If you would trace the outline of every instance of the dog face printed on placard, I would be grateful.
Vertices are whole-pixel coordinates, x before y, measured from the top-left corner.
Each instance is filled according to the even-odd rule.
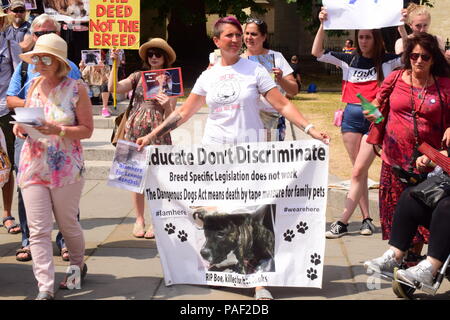
[[[200,254],[208,268],[208,271],[231,272],[235,272],[241,274],[249,274],[259,272],[275,272],[274,251],[275,240],[273,222],[273,216],[275,212],[275,205],[263,205],[256,208],[247,208],[229,213],[225,212],[219,212],[216,207],[195,207],[192,215],[195,223],[204,230],[205,241],[200,250]]]

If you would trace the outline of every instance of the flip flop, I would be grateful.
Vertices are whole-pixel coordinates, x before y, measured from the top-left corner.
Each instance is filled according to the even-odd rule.
[[[132,233],[134,237],[139,238],[143,238],[145,234],[145,225],[140,224],[136,223],[135,222],[133,229],[133,233]]]
[[[264,288],[255,291],[255,295],[254,296],[255,300],[274,300],[273,295],[272,297],[271,292]]]
[[[147,230],[144,236],[145,239],[154,239],[155,237],[153,229],[153,228],[152,224]]]
[[[29,248],[28,247],[24,247],[22,248],[17,250],[16,253],[16,260],[19,261],[24,262],[32,260],[31,252]],[[22,253],[24,253],[27,255],[23,257],[21,257],[17,256]]]
[[[10,234],[16,234],[21,232],[20,226],[16,223],[15,222],[11,225],[10,226],[6,226],[5,223],[7,221],[15,221],[15,218],[11,216],[9,216],[4,218],[3,219],[3,226],[8,230],[6,231]],[[19,230],[14,231],[10,231],[15,228],[19,228]]]

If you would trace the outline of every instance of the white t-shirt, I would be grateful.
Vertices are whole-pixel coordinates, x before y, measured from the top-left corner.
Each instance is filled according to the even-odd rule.
[[[288,62],[280,52],[269,50],[268,54],[273,54],[274,56],[275,64],[275,68],[280,68],[283,73],[283,77],[293,73],[293,69],[292,68],[289,64]],[[264,96],[261,95],[260,100],[261,98],[261,108],[266,111],[273,112],[277,112],[264,97]],[[285,92],[281,87],[280,85],[277,85],[277,87],[284,96]]]
[[[241,58],[238,62],[230,66],[224,66],[217,64],[211,68],[203,72],[197,80],[191,92],[206,97],[206,102],[209,108],[209,115],[206,123],[202,144],[216,144],[221,143],[232,144],[240,142],[250,142],[265,141],[265,135],[262,123],[259,116],[260,104],[259,97],[276,86],[274,81],[265,68],[257,63]]]

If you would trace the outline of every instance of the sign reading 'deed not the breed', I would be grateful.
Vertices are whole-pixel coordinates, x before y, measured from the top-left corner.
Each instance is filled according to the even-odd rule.
[[[328,146],[314,140],[303,140],[290,142],[255,143],[231,145],[156,146],[146,147],[148,168],[146,187],[144,192],[149,204],[166,285],[179,284],[195,284],[237,287],[277,286],[321,287],[322,283],[325,242],[325,214],[327,198]]]

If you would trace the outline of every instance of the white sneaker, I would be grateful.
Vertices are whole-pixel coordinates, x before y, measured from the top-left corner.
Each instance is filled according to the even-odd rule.
[[[430,286],[434,285],[433,284],[433,268],[431,263],[427,260],[423,260],[418,264],[405,270],[398,270],[397,275],[398,279],[406,282],[414,286],[416,281]]]
[[[400,267],[401,263],[397,262],[395,258],[395,254],[393,250],[389,249],[382,256],[365,262],[364,265],[365,268],[377,273],[381,273],[386,274],[392,277],[393,277],[394,268],[396,267]]]

